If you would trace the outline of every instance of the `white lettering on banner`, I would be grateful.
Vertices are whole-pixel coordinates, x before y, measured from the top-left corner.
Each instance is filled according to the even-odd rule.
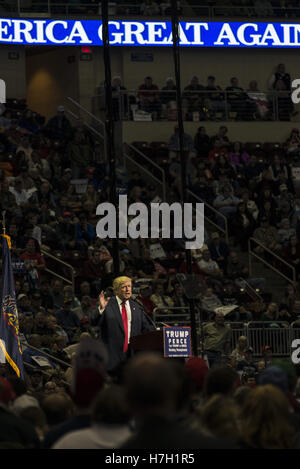
[[[180,46],[225,47],[299,47],[300,24],[264,23],[194,22],[179,22],[179,30]],[[57,44],[61,45],[80,44],[101,45],[103,29],[101,21],[91,20],[70,20],[14,19],[0,18],[0,42],[14,44]],[[110,44],[118,46],[150,45],[165,46],[172,46],[172,30],[170,21],[115,21],[109,21],[110,37]]]
[[[245,38],[245,31],[246,29],[251,27],[255,31],[259,30],[258,29],[258,25],[253,23],[247,23],[238,28],[237,35],[238,38],[240,42],[241,43],[245,45],[250,46],[258,45],[259,43],[259,38],[260,36],[256,34],[250,34],[249,36],[253,39],[252,42],[247,42]]]
[[[4,42],[11,42],[13,38],[12,34],[11,34],[7,37],[3,37],[3,35],[8,35],[8,27],[11,26],[12,22],[13,21],[4,19],[0,19],[0,40]]]
[[[85,30],[84,29],[82,23],[79,21],[75,21],[75,22],[69,37],[67,41],[66,42],[75,44],[77,42],[76,41],[72,39],[75,37],[80,37],[80,43],[84,43],[85,44],[89,43],[91,44],[92,42],[88,37]]]
[[[214,45],[222,45],[224,44],[224,40],[228,40],[228,45],[232,46],[237,45],[239,45],[239,43],[236,39],[232,30],[229,24],[227,23],[225,23],[222,28],[217,40],[217,41],[214,42]]]
[[[208,23],[195,23],[190,22],[186,23],[186,31],[188,31],[192,25],[194,36],[194,41],[190,42],[191,45],[204,45],[204,41],[202,41],[201,36],[201,29],[203,26],[205,30],[208,31],[209,29]]]
[[[48,24],[45,31],[47,39],[54,43],[61,44],[65,43],[68,38],[68,35],[66,38],[59,40],[54,37],[54,27],[60,24],[65,29],[67,29],[68,26],[67,21],[53,21]]]
[[[146,44],[148,40],[144,40],[142,33],[144,33],[145,29],[145,27],[143,23],[139,22],[123,22],[124,28],[124,39],[123,44],[130,45],[130,44],[134,46],[135,42],[133,39],[133,35],[136,39],[137,44]],[[136,29],[134,30],[131,28],[135,27]]]

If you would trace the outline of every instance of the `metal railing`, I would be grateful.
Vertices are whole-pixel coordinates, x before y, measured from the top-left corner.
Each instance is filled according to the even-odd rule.
[[[221,231],[227,243],[229,242],[228,223],[227,217],[199,197],[191,191],[187,189],[187,193],[190,198],[192,203],[196,202],[200,203],[204,203],[204,213],[205,221],[212,225],[216,230]],[[216,217],[219,217],[223,221],[222,225],[218,224]]]
[[[290,283],[294,285],[296,284],[296,270],[292,265],[276,254],[259,241],[256,239],[251,237],[248,241],[249,268],[249,274],[251,277],[253,268],[252,267],[252,257],[257,259],[284,279]],[[276,264],[280,263],[282,265],[282,269],[280,270],[273,264],[257,253],[252,247],[252,243],[255,243],[257,247],[261,248]],[[286,275],[286,268],[290,274],[290,276]],[[283,268],[285,269],[285,273],[283,272]]]
[[[47,272],[53,276],[62,280],[73,287],[72,288],[73,294],[75,291],[75,270],[73,266],[63,261],[59,258],[49,253],[47,250],[41,249],[41,253],[42,255],[51,259],[57,264],[61,265],[64,268],[69,270],[70,272],[70,278],[65,277],[64,275],[60,275],[58,272],[51,269],[46,265],[45,272]]]
[[[145,172],[149,175],[150,174],[155,180],[161,184],[162,195],[163,201],[166,201],[166,177],[164,169],[157,164],[143,153],[137,148],[130,144],[124,142],[123,149],[123,154],[137,165],[139,165],[139,168]]]
[[[267,345],[272,347],[272,356],[290,356],[291,352],[291,345],[293,338],[300,338],[300,322],[299,329],[292,327],[295,326],[284,321],[273,320],[275,321],[251,321],[247,323],[243,322],[233,322],[225,321],[225,324],[231,328],[231,350],[234,350],[237,346],[240,335],[247,337],[248,346],[252,346],[254,355],[258,357],[262,355],[262,349]],[[189,308],[185,307],[159,307],[154,310],[153,315],[153,319],[158,327],[169,326],[173,327],[180,326],[188,326],[190,322]],[[197,335],[199,343],[199,351],[202,350],[205,340],[203,328],[206,324],[212,323],[212,321],[200,321],[200,314],[197,310],[196,319]]]
[[[189,0],[180,6],[180,15],[184,17],[187,16],[199,16],[203,18],[213,19],[223,17],[232,18],[242,17],[251,18],[265,18],[269,17],[276,18],[296,18],[300,17],[300,7],[289,7],[271,6],[267,8],[250,5],[237,6],[233,5],[200,5],[198,0]],[[21,16],[28,14],[44,14],[48,16],[55,15],[69,16],[76,15],[91,16],[89,15],[101,14],[101,2],[90,0],[86,2],[80,1],[66,2],[61,2],[49,0],[40,1],[28,0],[7,0],[2,3],[3,11],[7,14],[13,14]],[[157,18],[163,16],[170,16],[171,12],[170,5],[163,1],[160,6],[154,2],[154,6],[145,9],[142,3],[137,0],[124,0],[121,2],[109,2],[109,16],[140,16]]]
[[[107,154],[106,149],[106,140],[105,125],[102,120],[97,117],[75,100],[70,97],[66,97],[67,105],[75,107],[76,111],[79,115],[75,113],[70,109],[66,107],[66,112],[76,121],[82,120],[84,125],[98,140],[102,147],[104,153],[105,159]]]
[[[295,118],[295,109],[291,97],[291,90],[250,90],[237,91],[219,88],[213,89],[192,89],[188,86],[182,92],[182,111],[184,120],[196,122],[203,121],[288,121]],[[177,111],[176,98],[177,94],[175,89],[157,89],[152,90],[138,89],[121,90],[114,93],[113,106],[116,120],[141,122],[150,121],[177,121]],[[92,106],[98,103],[99,108],[105,106],[104,95],[100,94],[92,97]],[[96,107],[93,112],[98,112]]]

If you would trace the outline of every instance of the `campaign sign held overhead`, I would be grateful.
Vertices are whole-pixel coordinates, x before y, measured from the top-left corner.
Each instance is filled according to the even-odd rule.
[[[181,327],[163,327],[164,349],[164,357],[192,357],[191,344],[191,328],[187,326]]]

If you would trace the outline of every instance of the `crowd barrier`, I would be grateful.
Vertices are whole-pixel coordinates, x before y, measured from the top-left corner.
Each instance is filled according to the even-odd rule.
[[[300,323],[295,322],[291,324],[283,321],[251,321],[247,323],[241,322],[225,322],[231,328],[231,351],[236,347],[240,336],[246,336],[248,345],[252,347],[254,352],[254,356],[258,357],[262,355],[264,346],[271,346],[273,357],[286,357],[291,355],[291,345],[293,340],[300,338]],[[171,308],[165,307],[163,308],[156,308],[153,317],[157,327],[177,327],[190,326],[190,321],[189,308]],[[200,320],[199,311],[196,315],[196,319],[197,335],[201,345],[203,336],[203,326],[209,322]]]

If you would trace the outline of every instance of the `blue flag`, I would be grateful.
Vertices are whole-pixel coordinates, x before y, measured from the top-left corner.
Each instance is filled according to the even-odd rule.
[[[22,353],[19,335],[19,325],[14,282],[13,271],[10,252],[6,237],[3,236],[2,251],[2,279],[1,302],[0,331],[0,352],[2,352],[6,360],[14,370],[19,378],[24,379],[24,374]]]

